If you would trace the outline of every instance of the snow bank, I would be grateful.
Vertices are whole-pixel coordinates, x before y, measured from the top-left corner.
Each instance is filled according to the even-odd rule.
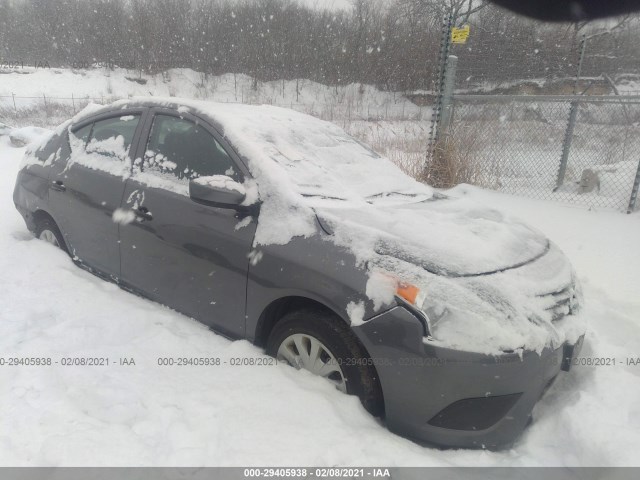
[[[9,126],[2,123],[0,123],[0,137],[7,135],[9,135],[12,130],[12,127]]]
[[[47,129],[31,126],[26,127],[12,129],[8,134],[11,142],[14,147],[22,147],[29,144],[40,141],[44,138],[50,135],[51,131]]]

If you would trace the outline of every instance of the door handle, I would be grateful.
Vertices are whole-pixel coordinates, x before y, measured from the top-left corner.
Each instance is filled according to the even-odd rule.
[[[146,208],[147,207],[141,206],[134,210],[134,212],[137,218],[141,221],[149,221],[153,220],[153,216],[151,212]]]
[[[52,189],[57,191],[64,192],[66,191],[66,188],[64,184],[61,180],[56,180],[51,182],[51,187]]]

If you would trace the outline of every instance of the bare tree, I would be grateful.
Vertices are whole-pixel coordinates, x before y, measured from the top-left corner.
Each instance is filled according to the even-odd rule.
[[[428,89],[437,67],[443,15],[450,12],[456,24],[472,23],[472,34],[467,44],[453,47],[454,53],[459,56],[458,77],[460,84],[500,83],[519,79],[573,76],[576,70],[575,44],[577,36],[588,35],[589,46],[584,67],[585,75],[607,73],[611,75],[640,72],[637,48],[640,32],[637,18],[628,18],[596,24],[550,26],[518,17],[497,8],[487,7],[479,0],[397,0],[381,4],[368,0],[353,0],[351,10],[328,10],[307,7],[291,0],[0,0],[0,60],[47,63],[52,66],[89,66],[97,62],[137,68],[141,71],[157,72],[176,67],[190,68],[203,73],[202,85],[209,74],[248,74],[255,82],[304,78],[332,85],[351,83],[373,84],[389,90]]]
[[[460,25],[468,22],[473,14],[477,13],[488,5],[481,0],[398,0],[398,3],[404,6],[406,13],[418,17],[422,16],[426,17],[432,22],[437,24],[440,23],[445,15],[450,15],[454,25]]]

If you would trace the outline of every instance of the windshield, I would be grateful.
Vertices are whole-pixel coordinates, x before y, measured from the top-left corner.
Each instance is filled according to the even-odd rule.
[[[326,201],[330,202],[351,201],[374,203],[411,203],[430,199],[433,195],[433,189],[408,176],[389,160],[379,155],[370,148],[357,140],[335,125],[294,111],[270,106],[250,107],[239,105],[217,105],[210,115],[223,125],[225,134],[231,135],[233,143],[252,162],[268,160],[274,161],[285,173],[296,192],[310,201]]]
[[[295,127],[286,135],[276,140],[273,145],[274,150],[272,158],[280,165],[286,168],[290,178],[297,187],[299,195],[314,200],[363,200],[370,203],[387,201],[404,202],[422,201],[432,196],[432,189],[418,182],[405,174],[395,165],[366,146],[332,125],[318,122],[316,128],[308,129],[303,126]]]

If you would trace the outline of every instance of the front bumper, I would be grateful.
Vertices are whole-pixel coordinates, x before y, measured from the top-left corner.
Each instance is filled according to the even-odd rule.
[[[405,308],[398,306],[353,329],[356,334],[367,349],[379,375],[384,397],[386,422],[391,431],[416,440],[441,446],[496,449],[508,447],[516,440],[530,420],[533,407],[561,370],[571,365],[566,355],[577,355],[581,342],[575,347],[564,345],[556,350],[546,349],[542,353],[526,352],[521,356],[515,353],[496,356],[447,349],[423,343],[423,327],[417,318]]]

